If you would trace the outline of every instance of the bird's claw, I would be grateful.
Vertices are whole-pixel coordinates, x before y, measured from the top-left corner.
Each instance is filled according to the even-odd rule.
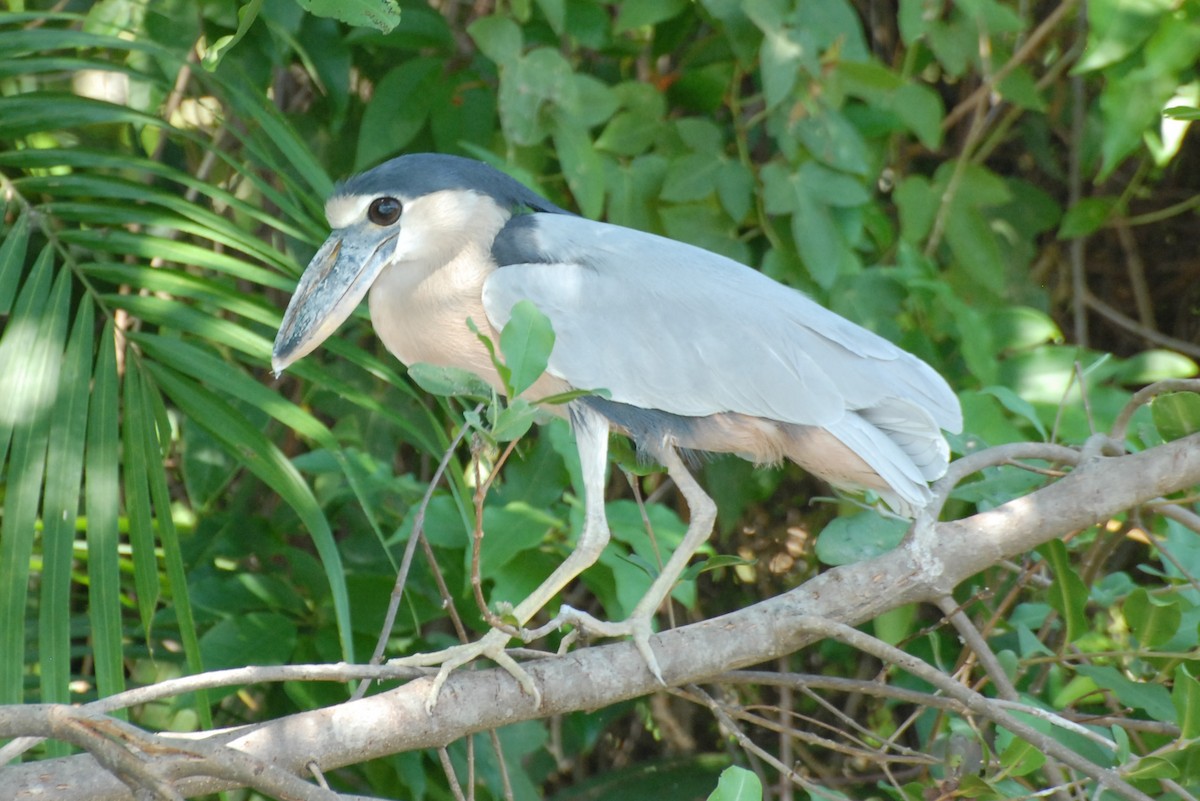
[[[661,685],[667,685],[651,645],[650,639],[654,632],[652,625],[654,619],[652,614],[640,614],[636,612],[624,621],[616,622],[603,621],[586,612],[564,605],[553,620],[529,634],[539,636],[549,631],[558,629],[569,624],[576,629],[566,636],[572,642],[577,638],[578,632],[605,637],[630,637],[643,659],[647,667]]]
[[[417,654],[389,660],[388,664],[393,666],[426,667],[439,666],[425,703],[427,713],[432,714],[436,706],[441,690],[452,671],[482,656],[494,662],[511,675],[525,693],[534,699],[535,706],[541,707],[541,694],[531,676],[504,650],[511,635],[493,628],[478,641],[450,647],[437,652]]]

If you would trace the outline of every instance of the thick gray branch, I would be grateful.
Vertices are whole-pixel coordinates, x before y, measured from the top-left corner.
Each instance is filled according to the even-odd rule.
[[[773,660],[812,643],[818,636],[796,623],[805,615],[855,625],[905,603],[935,600],[971,575],[1058,536],[1093,525],[1135,505],[1200,483],[1200,433],[1142,453],[1085,461],[1069,475],[1036,493],[967,519],[938,524],[881,557],[828,571],[788,593],[723,616],[660,634],[653,642],[665,675],[672,686],[700,682],[727,671]],[[299,773],[310,759],[326,769],[410,750],[447,744],[469,733],[568,711],[595,709],[659,689],[632,644],[622,641],[528,664],[528,670],[543,691],[543,706],[537,709],[508,674],[498,669],[458,672],[447,681],[432,717],[422,706],[431,680],[423,678],[379,695],[266,723],[256,728],[213,736],[266,762]],[[130,801],[126,787],[100,769],[90,757],[80,756],[0,769],[0,786],[15,791],[15,799],[53,798],[59,801]],[[214,792],[231,786],[213,779],[194,777],[180,781],[180,790],[189,795]],[[32,724],[26,733],[45,733]]]

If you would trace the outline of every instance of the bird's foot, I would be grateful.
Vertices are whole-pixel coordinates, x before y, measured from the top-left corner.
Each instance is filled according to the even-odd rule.
[[[437,652],[421,653],[389,660],[388,665],[412,667],[439,667],[425,702],[426,712],[432,714],[442,688],[452,671],[482,656],[494,662],[510,674],[517,682],[525,693],[534,699],[535,706],[541,706],[541,694],[531,676],[506,652],[505,647],[511,638],[509,634],[498,629],[492,629],[478,641],[450,647]]]
[[[522,631],[522,636],[527,642],[568,625],[573,626],[575,630],[565,637],[559,651],[560,655],[581,633],[603,637],[630,637],[650,671],[661,685],[666,683],[650,642],[653,632],[653,614],[636,612],[625,620],[618,622],[603,621],[586,612],[564,605],[551,621],[535,630]]]

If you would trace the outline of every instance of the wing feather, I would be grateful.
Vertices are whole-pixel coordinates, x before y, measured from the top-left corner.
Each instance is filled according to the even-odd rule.
[[[485,282],[483,302],[492,324],[502,328],[516,302],[528,298],[550,318],[557,337],[548,370],[577,388],[608,390],[615,401],[687,416],[701,416],[730,411],[802,425],[833,426],[850,409],[871,409],[897,398],[927,411],[937,425],[952,431],[961,428],[959,403],[943,379],[919,359],[754,270],[705,250],[643,232],[565,215],[537,214],[516,218],[498,238],[494,253],[502,254],[501,265]]]

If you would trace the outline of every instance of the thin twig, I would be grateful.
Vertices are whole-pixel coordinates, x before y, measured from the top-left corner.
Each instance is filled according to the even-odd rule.
[[[424,539],[424,520],[434,492],[446,470],[457,448],[469,430],[469,426],[463,425],[445,451],[416,510],[412,533],[407,544],[395,582],[381,631],[369,663],[373,665],[381,664],[388,640],[392,632],[417,544]],[[352,700],[364,697],[368,685],[364,682],[357,687],[352,695]],[[483,404],[476,406],[476,414],[482,408]]]

